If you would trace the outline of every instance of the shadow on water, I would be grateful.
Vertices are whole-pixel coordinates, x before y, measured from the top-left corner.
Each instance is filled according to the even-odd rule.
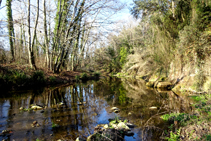
[[[0,133],[0,141],[2,139],[19,141],[26,140],[59,140],[57,139],[66,140],[74,140],[78,137],[87,137],[93,133],[96,125],[109,123],[108,119],[118,117],[125,118],[137,126],[132,131],[136,134],[131,137],[125,136],[125,141],[136,140],[159,140],[163,130],[167,128],[168,124],[162,121],[160,117],[161,115],[172,112],[191,112],[191,108],[187,98],[179,96],[170,91],[152,90],[147,88],[144,81],[140,80],[122,80],[114,78],[107,78],[96,81],[91,81],[86,83],[76,84],[65,87],[47,88],[39,90],[15,92],[11,93],[12,97],[4,96],[0,99],[0,132],[6,130],[10,132],[4,134]],[[43,107],[42,110],[20,110],[19,108],[22,107],[28,109],[33,103]],[[116,114],[110,112],[110,108],[115,106],[119,108],[120,112]],[[149,107],[157,107],[153,109]]]

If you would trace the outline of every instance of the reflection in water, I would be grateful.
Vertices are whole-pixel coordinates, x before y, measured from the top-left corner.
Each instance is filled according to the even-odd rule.
[[[174,111],[179,112],[191,112],[191,110],[187,99],[179,96],[170,91],[166,92],[151,90],[146,88],[143,80],[124,80],[120,81],[119,79],[111,78],[105,78],[107,79],[102,79],[96,82],[92,81],[87,83],[73,85],[66,87],[50,88],[39,91],[23,92],[13,95],[13,97],[3,98],[0,99],[0,133],[4,130],[9,130],[13,131],[6,135],[0,134],[0,139],[17,140],[56,140],[61,139],[74,140],[78,137],[86,137],[93,134],[95,126],[98,124],[104,124],[109,123],[107,119],[117,116],[128,119],[132,123],[138,126],[132,130],[136,134],[132,137],[125,137],[126,141],[135,140],[160,140],[159,138],[164,130],[168,125],[160,119],[160,115]],[[20,107],[29,108],[31,104],[36,104],[45,108],[43,110],[31,111],[23,111],[19,110]],[[110,113],[110,108],[114,106],[118,107],[121,110],[119,114]],[[155,110],[148,109],[153,106],[159,108]],[[37,121],[38,125],[32,126],[34,121]]]

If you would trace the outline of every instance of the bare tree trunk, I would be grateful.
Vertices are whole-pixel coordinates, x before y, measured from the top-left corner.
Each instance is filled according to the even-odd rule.
[[[12,1],[10,0],[6,0],[7,13],[8,25],[7,23],[8,28],[9,36],[10,49],[12,58],[12,61],[15,61],[15,55],[14,42],[15,44],[14,40],[15,42],[14,37],[15,39],[14,28],[13,24],[12,9],[11,3]]]
[[[45,39],[46,54],[46,64],[48,70],[49,68],[49,48],[48,38],[47,35],[48,37],[47,32],[46,15],[46,2],[47,1],[43,0],[43,6],[44,10],[43,15],[44,13],[44,25]]]
[[[28,46],[29,57],[29,61],[31,68],[32,68],[36,69],[35,60],[34,53],[34,49],[33,51],[34,47],[34,44],[36,35],[36,31],[38,22],[39,12],[39,0],[37,0],[37,15],[35,23],[34,33],[32,41],[32,45],[31,43],[31,39],[30,24],[30,0],[28,0],[28,18],[27,16],[28,20],[28,43],[29,41]]]
[[[175,17],[175,4],[174,0],[172,0],[172,9],[173,17]]]

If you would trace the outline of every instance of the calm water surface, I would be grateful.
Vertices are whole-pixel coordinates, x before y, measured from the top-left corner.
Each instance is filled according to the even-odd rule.
[[[50,88],[45,88],[38,90],[13,92],[5,95],[1,94],[0,103],[0,132],[7,130],[11,132],[4,134],[0,134],[0,139],[20,141],[37,140],[74,140],[78,137],[87,137],[93,133],[96,125],[109,123],[108,119],[117,117],[127,119],[137,126],[131,130],[136,134],[131,137],[124,136],[126,141],[140,141],[161,140],[160,136],[162,135],[164,129],[166,129],[169,125],[160,118],[161,115],[172,112],[190,112],[191,110],[189,102],[183,97],[177,95],[170,91],[153,90],[146,88],[144,80],[123,80],[112,78],[108,78],[97,81],[92,81],[85,83],[80,83],[64,87]],[[44,110],[28,111],[23,111],[19,110],[20,107],[29,108],[31,104],[37,104],[46,108]],[[110,112],[111,107],[117,107],[121,110],[117,114]],[[35,120],[39,125],[36,127],[31,127]],[[151,106],[158,107],[156,110],[150,110]],[[58,105],[62,102],[65,105]]]

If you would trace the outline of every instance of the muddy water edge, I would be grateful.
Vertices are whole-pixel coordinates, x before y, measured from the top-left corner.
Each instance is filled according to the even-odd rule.
[[[162,133],[168,128],[169,124],[160,118],[161,115],[176,112],[183,112],[188,113],[192,112],[188,98],[182,97],[170,91],[165,91],[150,89],[145,86],[145,82],[142,80],[128,80],[113,78],[105,78],[98,81],[89,81],[85,83],[76,83],[72,85],[63,87],[41,88],[42,89],[17,91],[1,94],[0,103],[0,140],[13,140],[17,141],[40,140],[76,140],[77,137],[85,138],[94,133],[94,128],[99,124],[109,124],[108,120],[116,117],[129,120],[136,127],[131,130],[135,134],[132,136],[126,136],[123,138],[127,141],[133,141],[137,140],[141,141],[156,140],[162,140]],[[37,105],[44,108],[39,110],[33,110],[29,107],[32,105]],[[119,107],[119,113],[114,113],[109,110],[113,107]]]

